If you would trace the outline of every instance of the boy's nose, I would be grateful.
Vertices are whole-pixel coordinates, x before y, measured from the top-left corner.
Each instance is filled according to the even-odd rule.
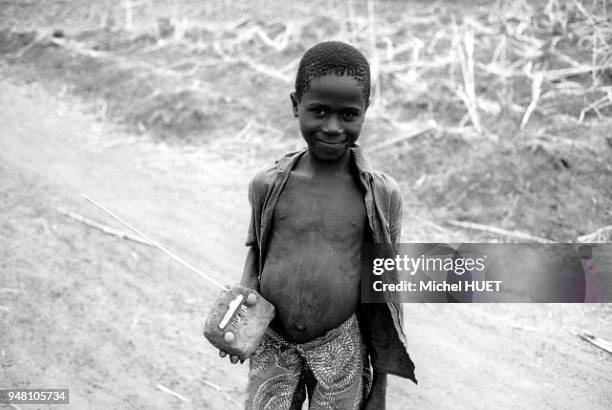
[[[334,135],[341,134],[343,131],[342,127],[339,122],[337,117],[332,115],[333,116],[329,116],[322,129],[326,134]]]

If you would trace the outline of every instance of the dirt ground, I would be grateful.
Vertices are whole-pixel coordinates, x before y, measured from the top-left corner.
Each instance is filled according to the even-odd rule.
[[[70,388],[70,408],[214,409],[241,408],[247,373],[246,365],[230,365],[202,336],[201,329],[207,311],[218,292],[204,280],[177,265],[152,248],[101,233],[59,213],[69,210],[113,227],[123,229],[80,197],[88,194],[209,273],[229,283],[238,281],[246,250],[243,245],[248,219],[247,182],[256,170],[297,142],[261,125],[265,118],[257,117],[257,108],[238,100],[239,85],[225,84],[234,100],[209,93],[191,95],[156,93],[147,113],[133,111],[117,86],[107,95],[84,81],[87,75],[130,86],[133,77],[124,77],[125,59],[111,78],[102,63],[107,55],[83,62],[79,57],[67,58],[61,46],[35,46],[17,56],[14,38],[0,46],[0,160],[0,387]],[[604,409],[612,407],[612,356],[580,339],[576,333],[583,329],[612,341],[612,304],[509,304],[472,305],[406,304],[408,341],[420,384],[391,376],[388,397],[388,409],[425,408],[569,408]],[[492,156],[485,146],[474,162],[480,166],[455,175],[440,164],[440,158],[464,155],[474,144],[473,140],[436,135],[375,154],[373,161],[399,178],[406,199],[403,240],[452,242],[492,240],[490,236],[434,223],[443,217],[483,217],[561,240],[569,240],[605,224],[610,218],[610,154],[603,137],[607,128],[599,123],[589,123],[586,147],[560,152],[558,147],[537,150],[527,146],[504,146]],[[1,29],[22,22],[51,30],[49,14],[84,24],[72,26],[72,31],[83,35],[88,18],[99,20],[104,13],[103,3],[88,17],[76,6],[68,13],[54,1],[44,13],[26,13],[33,5],[5,1]],[[192,140],[202,120],[190,107],[208,102],[219,123],[207,129],[206,142]],[[515,180],[533,185],[514,190],[515,179],[500,181],[499,159],[509,157],[525,171]],[[168,126],[176,119],[193,121],[181,131],[180,143],[168,138],[175,128]],[[493,179],[462,196],[461,188],[473,187],[471,179],[490,171]],[[248,140],[238,134],[244,127],[243,115],[258,119]],[[130,58],[135,43],[109,47],[113,54]],[[269,88],[264,80],[255,86],[275,94],[282,85]],[[376,121],[367,131],[380,134],[386,127]],[[560,158],[571,162],[573,171],[559,169]],[[493,204],[488,200],[494,194],[511,202]],[[22,405],[18,408],[67,408],[63,406]],[[138,55],[138,61],[155,62],[154,55]],[[295,135],[295,124],[278,127]],[[166,95],[188,103],[177,109],[174,100]],[[449,205],[444,188],[457,200]],[[167,87],[177,87],[185,81],[179,78]],[[299,8],[293,4],[291,14],[295,19]],[[182,399],[165,391],[164,387],[182,395]],[[543,203],[536,201],[538,195],[550,198]]]
[[[192,152],[130,137],[82,111],[78,101],[52,96],[39,84],[16,84],[5,79],[0,86],[2,121],[0,126],[2,233],[2,285],[0,289],[3,386],[70,388],[72,408],[224,408],[241,401],[246,379],[246,366],[234,366],[218,358],[215,350],[201,337],[201,324],[215,292],[204,280],[172,264],[157,251],[91,230],[57,213],[61,207],[115,226],[79,197],[85,192],[140,226],[208,271],[230,282],[237,280],[244,253],[242,245],[247,215],[244,178],[252,170],[239,164],[229,164],[202,150]],[[609,321],[612,309],[609,305],[558,305],[411,305],[407,306],[410,349],[417,366],[419,386],[394,377],[389,388],[389,408],[504,408],[515,402],[530,408],[607,408],[611,402],[611,356],[579,339],[573,332],[583,328],[611,340]],[[159,383],[190,399],[188,404],[156,388]]]

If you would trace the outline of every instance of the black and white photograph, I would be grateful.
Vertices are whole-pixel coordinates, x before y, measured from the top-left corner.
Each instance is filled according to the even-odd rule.
[[[612,409],[612,4],[607,0],[245,0],[0,0],[0,409],[209,409],[213,410]]]

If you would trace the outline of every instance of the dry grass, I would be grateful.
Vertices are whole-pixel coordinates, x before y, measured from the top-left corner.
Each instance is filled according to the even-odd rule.
[[[124,56],[129,56],[134,68],[166,76],[177,75],[188,84],[204,84],[216,75],[213,67],[228,66],[251,71],[242,81],[262,76],[290,88],[299,57],[307,45],[328,38],[350,41],[366,52],[372,64],[372,117],[386,116],[398,121],[394,108],[413,101],[418,104],[427,99],[449,107],[453,112],[449,114],[422,110],[416,113],[419,121],[433,120],[443,128],[472,130],[477,134],[507,138],[513,136],[495,128],[496,119],[504,115],[515,118],[517,129],[524,130],[534,114],[555,114],[555,105],[560,98],[569,99],[564,109],[559,111],[579,123],[592,116],[607,120],[611,112],[612,26],[603,13],[607,11],[605,2],[589,2],[550,0],[540,7],[514,2],[499,2],[486,10],[477,8],[470,14],[461,15],[455,10],[441,6],[420,9],[413,14],[394,13],[391,6],[368,0],[349,2],[332,18],[315,15],[303,20],[270,21],[263,23],[256,18],[244,17],[227,21],[203,20],[179,13],[179,4],[170,2],[170,16],[153,16],[149,1],[125,1],[116,8],[107,8],[97,28],[76,34],[75,39],[62,45],[92,58],[98,50],[109,49],[119,65],[126,66]],[[170,115],[182,101],[165,101],[174,105],[158,115],[169,130],[185,118]],[[20,57],[28,49],[21,48],[11,51],[14,58]],[[150,59],[155,62],[146,68],[141,63]],[[249,96],[231,95],[239,99]]]
[[[94,100],[100,117],[111,117],[129,125],[137,133],[147,133],[168,141],[208,144],[211,149],[224,148],[226,158],[271,158],[299,143],[287,100],[299,59],[307,47],[324,39],[349,41],[364,51],[372,65],[373,100],[361,141],[373,149],[375,162],[416,189],[419,197],[434,209],[444,209],[434,218],[444,220],[479,217],[478,222],[558,239],[583,235],[605,225],[601,202],[587,200],[596,193],[581,192],[585,207],[595,203],[597,217],[587,216],[561,236],[551,221],[524,215],[521,207],[536,205],[529,179],[511,168],[521,165],[526,175],[553,173],[542,189],[566,207],[573,187],[556,172],[569,164],[591,162],[589,172],[601,173],[605,160],[591,161],[590,155],[605,155],[604,140],[588,130],[607,127],[612,116],[612,30],[605,1],[551,0],[544,3],[504,1],[476,3],[464,8],[444,1],[431,5],[416,1],[409,4],[368,0],[332,3],[314,2],[308,7],[279,8],[272,0],[262,5],[226,3],[223,9],[186,0],[162,2],[155,8],[150,1],[104,2],[94,5],[78,2],[63,14],[74,16],[89,10],[90,28],[66,31],[61,38],[50,37],[53,30],[38,30],[26,35],[16,26],[0,33],[0,50],[11,63],[37,65],[36,75],[68,85],[73,92]],[[483,185],[475,171],[484,159],[495,182]],[[500,195],[508,195],[508,203],[486,208],[481,202]],[[511,177],[499,174],[500,169],[511,169]],[[537,224],[533,231],[524,225]],[[547,191],[564,190],[563,195]],[[452,193],[456,184],[461,193]]]

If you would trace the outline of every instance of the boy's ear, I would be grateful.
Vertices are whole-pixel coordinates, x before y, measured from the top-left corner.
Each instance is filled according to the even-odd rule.
[[[291,92],[293,93],[290,93],[290,97],[292,105],[292,110],[294,117],[298,118],[298,100],[297,96],[295,92]]]

